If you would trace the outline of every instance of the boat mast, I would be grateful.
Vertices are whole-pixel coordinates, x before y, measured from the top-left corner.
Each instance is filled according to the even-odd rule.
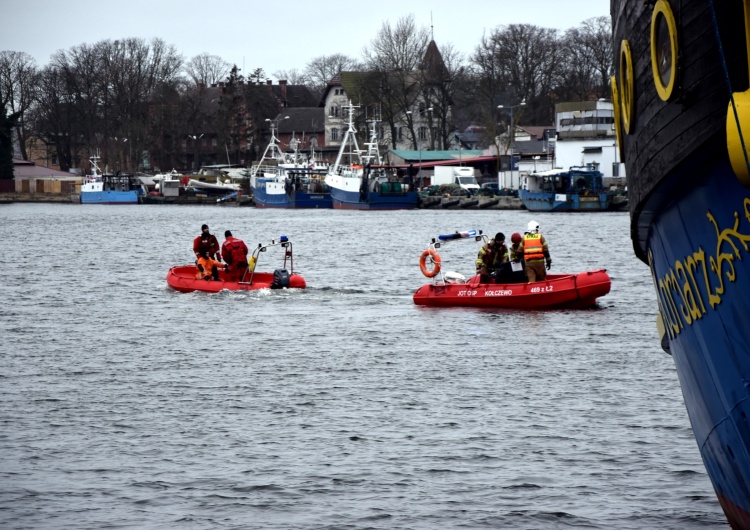
[[[96,178],[100,176],[100,171],[98,166],[97,161],[100,160],[99,152],[97,150],[97,153],[90,156],[91,168],[91,178]]]
[[[333,174],[337,173],[340,167],[342,156],[347,147],[351,147],[353,143],[354,149],[349,151],[350,166],[353,162],[353,155],[356,154],[361,165],[362,161],[361,152],[359,148],[356,137],[356,130],[354,127],[354,109],[359,107],[352,104],[350,99],[349,105],[343,107],[349,109],[349,116],[348,129],[345,134],[336,160],[332,169]]]
[[[379,120],[373,118],[370,122],[370,132],[369,141],[364,144],[367,148],[367,154],[363,158],[365,164],[373,163],[377,165],[382,165],[382,160],[379,151],[376,126]]]
[[[281,160],[283,156],[278,144],[278,139],[276,136],[276,129],[275,124],[272,120],[270,124],[271,132],[271,139],[262,156],[258,163],[251,168],[250,175],[251,177],[255,177],[264,160],[269,159],[273,159],[277,161]]]

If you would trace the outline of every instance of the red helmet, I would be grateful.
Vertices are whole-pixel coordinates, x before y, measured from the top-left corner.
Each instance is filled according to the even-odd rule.
[[[521,235],[518,233],[513,233],[511,237],[512,244],[513,243],[520,243],[522,239]]]

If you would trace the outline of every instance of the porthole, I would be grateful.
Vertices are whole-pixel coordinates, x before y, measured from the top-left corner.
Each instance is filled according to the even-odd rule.
[[[617,148],[619,152],[620,160],[624,162],[622,139],[622,128],[619,93],[616,76],[612,76],[610,81],[611,85],[613,107],[614,111],[614,123],[616,135]]]
[[[619,87],[619,95],[621,99],[621,116],[623,128],[625,134],[630,134],[633,119],[634,105],[633,76],[633,67],[632,56],[628,40],[623,40],[621,44],[620,53],[620,63],[619,76],[620,80]]]
[[[665,0],[658,0],[652,13],[651,28],[651,60],[653,77],[657,92],[662,100],[667,101],[672,95],[676,81],[678,48],[677,39],[677,29],[674,16],[669,3]]]

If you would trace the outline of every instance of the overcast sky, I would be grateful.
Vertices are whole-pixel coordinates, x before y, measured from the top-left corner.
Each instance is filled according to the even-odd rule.
[[[473,51],[483,34],[496,27],[509,24],[529,24],[563,30],[579,26],[581,22],[592,17],[609,16],[609,0],[379,0],[369,2],[319,1],[220,0],[213,2],[192,0],[0,0],[0,50],[23,51],[34,57],[40,67],[46,65],[54,52],[84,43],[92,44],[101,40],[134,37],[149,39],[157,37],[174,46],[187,60],[203,52],[218,56],[242,69],[244,74],[261,67],[270,78],[277,71],[304,70],[308,61],[319,56],[340,53],[359,59],[364,46],[373,40],[386,20],[393,25],[401,18],[413,14],[418,26],[432,29],[438,47],[450,42],[459,51],[467,55]],[[296,6],[285,12],[282,6]]]

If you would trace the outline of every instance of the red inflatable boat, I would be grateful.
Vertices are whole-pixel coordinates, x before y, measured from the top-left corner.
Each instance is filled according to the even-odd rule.
[[[526,310],[563,308],[582,309],[595,307],[598,298],[609,293],[611,286],[610,277],[604,269],[572,274],[548,274],[546,280],[532,283],[479,283],[479,276],[473,276],[467,280],[461,274],[449,272],[443,273],[441,269],[441,259],[437,251],[446,242],[464,239],[473,239],[480,242],[487,242],[488,238],[480,231],[473,230],[454,234],[440,236],[432,241],[428,249],[422,255],[420,265],[424,274],[434,279],[432,283],[424,285],[417,290],[413,296],[414,304],[437,307],[461,307],[502,308]]]
[[[168,271],[167,282],[170,287],[181,292],[189,292],[198,291],[214,293],[224,290],[241,291],[264,289],[298,288],[303,289],[307,286],[304,278],[293,271],[293,259],[292,244],[286,236],[281,236],[280,241],[273,240],[268,244],[259,244],[253,251],[250,258],[248,271],[243,281],[226,281],[224,270],[219,270],[219,281],[214,280],[196,279],[197,267],[193,265],[175,266]],[[282,267],[271,272],[255,272],[255,266],[261,253],[265,253],[272,247],[278,247],[283,250],[283,258]]]

